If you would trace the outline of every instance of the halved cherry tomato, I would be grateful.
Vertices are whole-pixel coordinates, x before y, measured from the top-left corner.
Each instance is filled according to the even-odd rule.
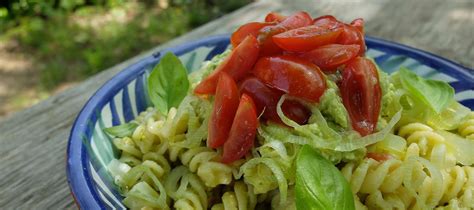
[[[225,72],[222,72],[218,81],[217,86],[213,109],[211,115],[210,120],[208,124],[208,134],[207,145],[211,148],[217,148],[223,145],[228,137],[232,125],[232,121],[229,119],[233,119],[237,110],[239,103],[239,92],[236,84],[232,78]]]
[[[360,47],[359,45],[348,45],[332,44],[328,44],[330,45],[325,45],[317,48],[308,52],[302,54],[299,56],[312,62],[322,69],[323,71],[327,72],[331,72],[335,71],[337,67],[343,64],[356,57]]]
[[[307,100],[311,102],[318,102],[320,97],[324,92],[326,88],[326,82],[321,71],[317,66],[310,62],[294,56],[286,55],[281,56],[265,57],[258,59],[253,70],[254,75],[260,80],[271,87],[275,88],[296,97],[299,97]]]
[[[310,16],[307,12],[300,11],[288,17],[281,22],[275,25],[263,27],[259,32],[257,39],[261,45],[261,49],[260,56],[266,56],[279,54],[282,50],[273,42],[272,36],[289,30],[298,28],[310,25],[313,22]]]
[[[380,111],[381,95],[381,90],[377,71],[375,65],[368,59],[361,57],[357,57],[346,65],[343,71],[340,86],[340,90],[344,105],[348,111],[353,129],[359,132],[363,136],[373,133],[375,129]]]
[[[354,19],[350,24],[352,26],[356,27],[360,32],[364,33],[364,20],[361,18],[356,18],[358,19]]]
[[[274,43],[273,39],[269,38],[267,39],[265,39],[261,42],[260,49],[259,57],[275,55],[281,54],[283,50]]]
[[[383,153],[370,152],[367,152],[367,157],[375,160],[379,162],[383,162],[385,161],[393,158],[394,157],[389,154]]]
[[[334,16],[329,15],[325,15],[314,19],[313,21],[313,25],[321,27],[324,27],[329,29],[333,29],[342,27],[344,24],[336,19]]]
[[[257,42],[256,38],[250,35],[245,38],[230,54],[215,70],[214,72],[198,84],[194,91],[195,94],[214,94],[216,90],[217,80],[218,82],[220,72],[226,72],[237,82],[241,79],[245,77],[247,73],[251,70],[256,61],[258,57],[259,51],[259,46]]]
[[[347,45],[356,44],[360,46],[359,52],[358,55],[364,55],[365,51],[365,41],[363,33],[357,28],[353,26],[347,24],[343,26],[343,31],[339,37],[338,43],[341,44]]]
[[[249,77],[242,81],[240,85],[240,92],[251,96],[255,103],[257,110],[257,116],[264,110],[263,118],[275,122],[283,124],[280,118],[277,113],[277,109],[276,107],[279,100],[283,93],[283,92],[269,87],[255,77]],[[299,124],[305,124],[309,118],[311,114],[309,110],[298,102],[289,100],[285,100],[282,106],[282,111],[286,116]]]
[[[347,45],[354,44],[358,44],[360,47],[358,55],[363,55],[365,52],[365,43],[363,31],[363,19],[359,18],[354,20],[351,25],[345,24],[339,21],[335,17],[328,15],[322,16],[313,20],[313,25],[327,28],[331,29],[338,28],[344,28],[340,35],[337,43]]]
[[[282,15],[276,12],[271,12],[267,14],[265,18],[265,22],[279,22],[277,23],[281,22],[287,18],[287,16]]]
[[[251,148],[254,144],[255,136],[257,131],[258,125],[258,121],[256,113],[256,108],[254,103],[251,97],[243,93],[237,111],[233,120],[231,130],[230,128],[229,136],[223,147],[223,152],[221,162],[226,163],[230,163],[243,157]]]
[[[281,48],[288,51],[299,52],[303,52],[308,51],[320,46],[328,44],[335,43],[342,30],[341,28],[329,29],[312,25],[287,31],[273,36],[273,41]]]
[[[282,110],[285,115],[285,116],[299,124],[302,125],[307,123],[309,118],[311,115],[311,111],[301,104],[299,102],[291,100],[285,100],[282,105]]]
[[[257,37],[260,29],[266,26],[275,25],[275,23],[267,23],[255,22],[251,22],[241,26],[233,33],[232,34],[231,39],[231,43],[235,49],[248,35],[253,35],[251,36]]]

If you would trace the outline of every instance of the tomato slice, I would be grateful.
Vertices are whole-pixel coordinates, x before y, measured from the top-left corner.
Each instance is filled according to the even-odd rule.
[[[364,33],[364,20],[361,18],[356,18],[358,19],[354,19],[350,24],[350,25],[355,27],[362,33]]]
[[[240,92],[251,96],[255,103],[257,110],[257,115],[263,112],[263,118],[275,122],[282,124],[283,123],[277,113],[277,104],[279,100],[283,93],[278,90],[270,88],[261,81],[254,77],[249,77],[242,81],[240,85]],[[309,110],[298,102],[289,100],[285,100],[285,101],[282,105],[282,111],[286,116],[299,124],[305,124],[309,118],[311,114]]]
[[[258,126],[258,121],[256,113],[256,108],[254,103],[251,97],[243,93],[237,111],[233,119],[232,126],[229,133],[229,136],[223,147],[223,152],[221,162],[226,163],[230,163],[243,157],[253,146]]]
[[[266,56],[279,54],[283,51],[276,45],[271,37],[274,35],[284,32],[288,30],[294,29],[310,25],[313,22],[310,16],[307,12],[300,11],[288,17],[281,22],[275,25],[263,27],[259,32],[257,39],[261,45],[261,49],[260,56]]]
[[[359,50],[358,55],[364,55],[365,51],[365,42],[363,33],[357,28],[355,26],[347,25],[347,24],[343,26],[343,31],[339,37],[338,43],[341,44],[347,45],[356,44],[360,46]]]
[[[273,41],[281,48],[288,51],[297,52],[303,52],[308,51],[320,46],[328,44],[335,43],[342,31],[342,28],[329,29],[312,25],[287,31],[273,36]]]
[[[299,102],[287,99],[283,102],[282,106],[282,110],[286,117],[287,117],[292,120],[301,125],[303,125],[307,123],[311,115],[311,111],[301,104]]]
[[[257,37],[260,29],[266,26],[275,25],[275,23],[267,23],[255,22],[252,22],[245,24],[240,27],[232,34],[231,39],[231,43],[235,49],[248,35],[253,35],[251,36]]]
[[[239,103],[239,92],[236,84],[232,78],[226,73],[222,72],[218,81],[214,104],[210,119],[208,126],[208,134],[207,145],[211,148],[217,148],[223,145],[227,138],[229,134],[231,128],[232,122],[228,119],[233,119],[237,110]]]
[[[220,72],[226,72],[237,82],[246,76],[246,75],[252,68],[256,61],[258,57],[259,51],[259,46],[257,42],[256,38],[250,35],[245,38],[231,53],[215,70],[214,72],[198,84],[194,90],[194,94],[214,94],[216,90],[217,80],[218,82]]]
[[[373,133],[375,129],[380,111],[381,97],[381,90],[377,71],[375,65],[368,59],[361,57],[357,57],[346,65],[343,71],[340,86],[340,90],[344,105],[348,111],[353,129],[359,132],[363,136]]]
[[[320,97],[324,92],[326,88],[326,82],[322,73],[317,66],[310,62],[295,56],[287,55],[281,55],[283,56],[263,57],[258,60],[253,70],[254,75],[260,80],[271,87],[275,88],[296,97],[299,97],[307,100],[311,102],[318,102]]]
[[[343,30],[339,37],[339,39],[337,43],[346,45],[357,44],[360,46],[358,55],[363,55],[365,52],[365,43],[363,31],[363,26],[364,22],[363,19],[359,18],[351,22],[351,25],[345,24],[339,21],[333,16],[328,15],[326,16],[322,16],[317,18],[313,20],[313,25],[323,27],[330,29],[338,28],[342,28]]]
[[[265,22],[277,22],[277,23],[281,22],[287,18],[287,16],[282,15],[276,12],[271,12],[267,14],[265,18]]]
[[[313,20],[313,25],[321,27],[324,27],[329,29],[333,29],[342,27],[344,24],[336,19],[334,16],[329,15],[325,15],[317,18]]]
[[[299,56],[312,62],[322,69],[323,71],[328,72],[334,72],[338,66],[343,64],[356,57],[359,51],[360,47],[359,45],[350,45],[332,44],[328,44],[330,45],[325,45],[317,48],[311,51],[302,54]]]

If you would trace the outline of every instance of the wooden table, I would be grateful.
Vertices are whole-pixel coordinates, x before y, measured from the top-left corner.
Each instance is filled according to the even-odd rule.
[[[366,19],[366,34],[416,47],[448,58],[472,69],[474,65],[474,4],[472,0],[442,0],[436,1],[424,0],[418,1],[360,0],[331,2],[327,1],[298,1],[280,0],[274,1],[260,0],[205,25],[171,41],[106,70],[73,87],[34,106],[18,113],[0,122],[0,209],[53,209],[76,208],[68,187],[65,170],[67,141],[73,120],[89,97],[105,82],[125,67],[158,50],[213,34],[229,33],[243,23],[250,21],[263,20],[263,15],[269,11],[279,11],[287,14],[292,11],[305,10],[316,16],[327,14],[332,14],[346,22],[358,17]]]

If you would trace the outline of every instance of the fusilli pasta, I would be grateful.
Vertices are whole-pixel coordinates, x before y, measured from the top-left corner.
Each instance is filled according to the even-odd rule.
[[[398,135],[399,135],[405,138],[409,146],[409,151],[414,152],[415,148],[411,145],[415,143],[419,150],[418,154],[408,152],[408,154],[413,155],[419,155],[429,160],[438,167],[444,168],[456,165],[456,158],[449,149],[445,141],[446,141],[444,137],[434,132],[432,128],[424,124],[420,123],[410,123],[410,124],[403,126],[399,129]]]
[[[474,112],[470,112],[468,116],[466,118],[460,125],[458,128],[458,131],[460,135],[468,139],[474,140]]]
[[[221,210],[219,209],[226,210],[249,210],[254,209],[257,203],[257,195],[253,191],[252,186],[248,185],[241,181],[238,181],[234,184],[233,191],[229,191],[224,193],[222,197],[222,203],[220,203],[213,205],[212,210]]]

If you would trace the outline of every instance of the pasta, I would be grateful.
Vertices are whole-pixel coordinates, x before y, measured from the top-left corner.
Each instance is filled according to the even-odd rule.
[[[459,134],[464,137],[468,139],[474,140],[474,112],[470,112],[468,116],[466,118],[461,124],[458,129]]]
[[[253,191],[252,186],[248,185],[241,181],[237,181],[233,187],[233,191],[229,191],[224,193],[222,197],[222,203],[215,204],[211,209],[214,210],[219,210],[223,209],[228,210],[247,210],[254,209],[257,203],[257,195]]]
[[[175,199],[174,206],[175,209],[207,209],[208,204],[208,200],[206,189],[204,185],[200,179],[193,173],[189,171],[186,167],[182,166],[178,166],[172,170],[165,182],[165,188],[171,198]]]
[[[200,147],[180,151],[179,158],[182,164],[188,167],[190,171],[197,174],[204,182],[207,187],[215,187],[220,184],[229,184],[232,179],[232,168],[225,164],[221,163],[217,161],[218,155],[215,151],[204,146]],[[169,158],[173,160],[175,158]]]
[[[382,162],[379,162],[369,158],[364,160],[358,164],[350,163],[343,167],[341,171],[351,185],[354,194],[359,198],[361,203],[365,204],[370,209],[408,209],[410,206],[413,209],[421,209],[432,208],[436,206],[441,198],[442,187],[442,176],[439,170],[438,170],[427,161],[421,158],[413,157],[403,161],[393,159]],[[424,172],[425,167],[430,173]]]
[[[411,123],[401,127],[398,133],[399,136],[404,137],[409,145],[409,151],[414,152],[414,150],[419,150],[418,155],[427,159],[437,166],[441,168],[449,167],[455,165],[456,159],[447,146],[446,142],[445,144],[446,139],[442,136],[434,132],[432,128],[424,124],[420,123]],[[413,146],[410,144],[415,144]]]

